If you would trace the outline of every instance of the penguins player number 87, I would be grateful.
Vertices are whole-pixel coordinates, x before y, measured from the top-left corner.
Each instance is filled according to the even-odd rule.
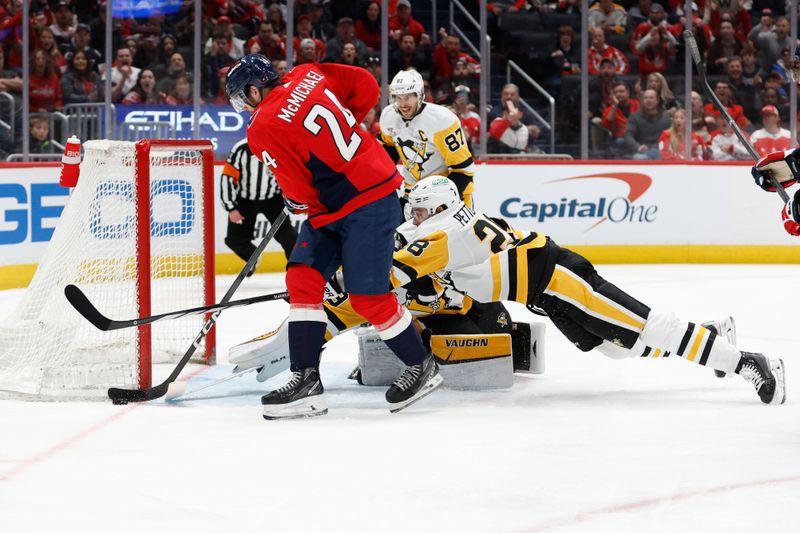
[[[458,151],[465,142],[463,132],[461,128],[457,128],[455,131],[444,138],[444,141],[450,151],[454,152]]]

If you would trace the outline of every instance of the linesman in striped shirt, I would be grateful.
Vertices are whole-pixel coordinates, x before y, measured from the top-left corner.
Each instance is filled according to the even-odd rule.
[[[258,213],[263,214],[271,224],[284,209],[284,205],[280,188],[271,170],[254,156],[249,147],[246,139],[242,139],[233,148],[226,162],[221,177],[221,200],[224,208],[228,213],[228,223],[225,244],[246,262],[257,248],[253,243],[254,229]],[[275,238],[283,249],[288,260],[297,238],[297,233],[291,224],[285,223],[276,233]]]

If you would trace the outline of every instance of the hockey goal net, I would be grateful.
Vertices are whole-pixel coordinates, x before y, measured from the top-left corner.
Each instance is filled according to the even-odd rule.
[[[63,294],[66,284],[77,284],[107,317],[126,319],[214,303],[213,152],[209,141],[163,141],[148,140],[136,142],[86,141],[80,178],[58,222],[53,237],[30,284],[16,310],[0,324],[0,391],[35,398],[81,398],[104,397],[109,387],[133,388],[150,386],[152,363],[176,360],[182,356],[201,327],[205,316],[187,317],[140,327],[106,332],[97,330],[72,308]],[[215,335],[211,330],[197,351],[206,362],[214,363]]]

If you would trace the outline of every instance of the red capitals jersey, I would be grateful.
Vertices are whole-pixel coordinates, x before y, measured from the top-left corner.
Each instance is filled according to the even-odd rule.
[[[377,102],[380,88],[370,73],[362,68],[333,64],[304,64],[296,67],[283,78],[284,83],[271,90],[253,113],[247,131],[248,143],[253,153],[272,170],[285,196],[295,202],[308,205],[309,222],[317,228],[339,219],[367,204],[382,198],[399,188],[402,179],[388,155],[375,138],[361,128],[360,123]]]

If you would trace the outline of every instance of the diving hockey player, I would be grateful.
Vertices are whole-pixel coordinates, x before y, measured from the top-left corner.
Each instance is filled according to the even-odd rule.
[[[565,248],[561,248],[547,236],[533,232],[527,235],[513,229],[503,219],[493,219],[467,208],[460,200],[455,185],[445,177],[422,180],[410,190],[408,198],[412,218],[396,230],[407,244],[393,255],[392,286],[402,286],[419,277],[429,275],[443,285],[450,286],[480,302],[513,300],[543,310],[559,330],[583,352],[594,348],[611,357],[665,357],[674,354],[688,360],[723,372],[739,374],[754,385],[762,403],[780,404],[785,401],[784,367],[782,359],[769,359],[761,354],[740,351],[719,334],[718,327],[708,327],[681,320],[672,313],[652,310],[601,277],[587,259]]]
[[[389,87],[391,103],[383,109],[380,118],[380,141],[395,162],[401,161],[406,192],[418,181],[433,175],[447,175],[456,185],[463,201],[471,207],[475,166],[467,141],[458,118],[453,112],[442,106],[424,101],[424,88],[422,76],[415,70],[404,70],[395,75]]]

